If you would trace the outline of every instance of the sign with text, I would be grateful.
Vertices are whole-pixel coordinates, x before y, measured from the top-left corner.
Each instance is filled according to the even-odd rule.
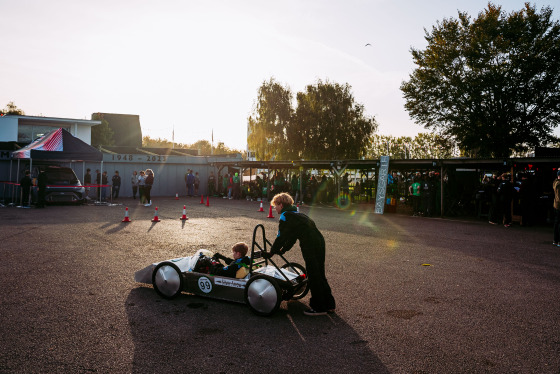
[[[376,195],[375,212],[377,214],[383,214],[384,212],[385,199],[386,195],[387,182],[389,166],[389,156],[381,156],[380,159],[379,175],[378,180],[377,191]]]
[[[10,151],[0,151],[0,159],[4,159],[7,160],[11,159],[12,156]]]
[[[104,155],[104,161],[132,162],[136,163],[139,162],[165,162],[168,160],[168,156],[164,155],[157,155],[127,154],[113,154],[109,155]]]

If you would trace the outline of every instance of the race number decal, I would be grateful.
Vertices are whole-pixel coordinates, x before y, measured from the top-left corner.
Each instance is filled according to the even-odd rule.
[[[212,290],[212,284],[210,280],[206,277],[200,277],[198,280],[198,285],[200,290],[205,293],[210,293]]]

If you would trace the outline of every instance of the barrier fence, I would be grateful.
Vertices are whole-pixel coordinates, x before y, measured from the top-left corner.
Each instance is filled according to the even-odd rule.
[[[23,205],[22,199],[23,197],[23,192],[20,183],[8,181],[0,181],[0,185],[2,185],[2,196],[0,206],[10,206],[20,204],[18,205]],[[46,188],[78,188],[82,187],[85,188],[85,196],[89,198],[89,191],[93,188],[109,188],[109,196],[111,203],[113,194],[112,187],[114,186],[107,184],[91,184],[79,186],[60,185],[52,184],[47,184]],[[31,186],[28,204],[36,202],[34,195],[37,190],[37,185],[35,184]],[[100,197],[101,191],[95,193],[95,197]]]

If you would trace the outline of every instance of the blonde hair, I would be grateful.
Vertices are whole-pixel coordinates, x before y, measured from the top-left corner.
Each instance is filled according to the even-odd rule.
[[[246,243],[242,242],[238,242],[232,246],[232,250],[239,253],[243,256],[246,256],[248,251],[248,246]]]
[[[271,205],[275,206],[280,204],[284,207],[293,205],[294,201],[292,197],[287,193],[280,193],[276,195],[275,195],[271,202]]]

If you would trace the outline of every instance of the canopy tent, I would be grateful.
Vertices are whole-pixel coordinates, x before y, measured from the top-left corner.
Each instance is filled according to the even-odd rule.
[[[16,151],[12,152],[12,159],[18,159],[18,167],[16,177],[16,184],[19,179],[19,163],[21,159],[29,159],[30,163],[29,169],[32,170],[32,166],[33,160],[71,161],[83,161],[85,166],[85,161],[101,161],[101,170],[103,170],[103,156],[102,152],[84,142],[80,139],[75,137],[63,128],[59,128],[48,133],[37,139],[28,145]],[[11,166],[10,168],[10,180],[11,178]],[[12,190],[12,194],[16,191]]]
[[[12,153],[12,158],[23,159],[56,160],[83,161],[103,161],[103,154],[98,150],[79,139],[75,137],[63,128],[59,128],[48,133],[37,139],[25,147]]]

